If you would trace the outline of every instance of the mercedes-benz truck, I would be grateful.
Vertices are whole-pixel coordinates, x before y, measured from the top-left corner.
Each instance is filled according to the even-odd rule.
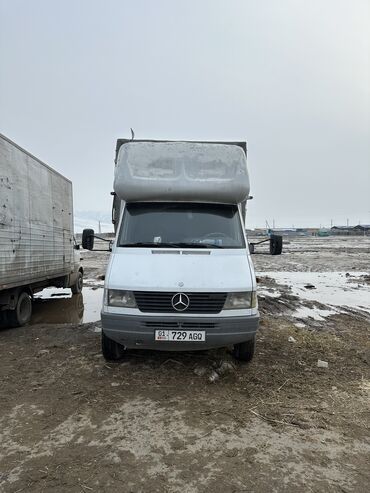
[[[124,357],[126,348],[150,349],[170,351],[195,350],[231,346],[237,359],[248,361],[252,359],[259,319],[256,292],[256,280],[245,231],[245,211],[250,189],[247,167],[246,142],[234,142],[131,141],[120,139],[117,146],[114,186],[114,200],[113,217],[116,233],[106,274],[103,306],[101,311],[102,329],[102,350],[105,358],[114,360]],[[86,230],[83,239],[83,247],[93,248],[93,231]]]

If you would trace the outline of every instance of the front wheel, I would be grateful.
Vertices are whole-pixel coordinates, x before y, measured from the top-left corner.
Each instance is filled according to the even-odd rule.
[[[32,313],[32,303],[31,299],[29,295],[25,290],[19,294],[16,306],[14,310],[8,310],[7,316],[10,326],[14,327],[18,327],[22,326],[26,324],[30,321]]]
[[[104,358],[109,361],[114,361],[122,359],[124,355],[125,350],[124,346],[109,338],[104,334],[104,331],[102,331],[102,353]]]
[[[237,344],[234,345],[234,349],[233,354],[236,359],[240,361],[246,362],[250,362],[253,358],[255,350],[255,337],[252,338],[254,339],[251,339],[245,342]]]

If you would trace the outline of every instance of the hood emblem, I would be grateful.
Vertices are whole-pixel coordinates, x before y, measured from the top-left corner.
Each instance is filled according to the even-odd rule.
[[[178,293],[173,296],[171,301],[172,305],[173,308],[177,311],[182,311],[186,310],[189,306],[190,304],[190,300],[188,296],[186,294],[182,293]]]

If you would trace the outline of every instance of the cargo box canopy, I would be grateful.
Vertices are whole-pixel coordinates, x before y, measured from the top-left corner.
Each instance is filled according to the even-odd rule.
[[[120,199],[129,202],[169,201],[223,203],[237,204],[247,200],[249,193],[249,180],[247,168],[246,154],[241,145],[226,143],[169,142],[151,141],[128,141],[121,145],[117,154],[114,184],[114,191]]]

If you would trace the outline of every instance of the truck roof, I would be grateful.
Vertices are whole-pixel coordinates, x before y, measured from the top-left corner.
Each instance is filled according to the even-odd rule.
[[[236,204],[245,201],[249,195],[249,180],[247,168],[246,145],[242,145],[220,142],[169,141],[131,140],[126,139],[121,144],[117,155],[115,168],[114,191],[120,199],[129,202],[147,202],[170,201],[224,203]]]
[[[70,180],[50,166],[20,146],[10,139],[4,135],[0,133],[0,137],[22,152],[30,157],[34,160],[48,169],[52,172],[58,175],[67,181],[71,183],[72,183],[71,180]]]
[[[131,139],[121,138],[117,139],[116,148],[115,163],[117,163],[117,159],[119,151],[122,145],[131,142],[135,142],[166,143],[173,142],[192,143],[215,144],[233,145],[241,147],[247,156],[247,141],[200,141],[178,140],[166,140],[144,139]]]

